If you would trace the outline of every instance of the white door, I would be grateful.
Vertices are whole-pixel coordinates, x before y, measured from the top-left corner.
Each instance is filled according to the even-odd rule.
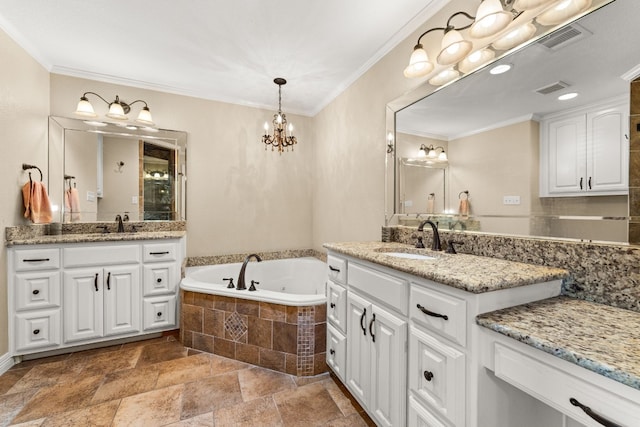
[[[104,287],[103,285],[105,305],[104,307],[105,321],[105,325],[104,336],[136,332],[140,331],[141,317],[140,311],[141,303],[141,292],[139,274],[139,265],[132,266],[120,266],[108,267],[104,269]]]
[[[628,191],[628,146],[627,141],[628,129],[628,105],[624,104],[587,114],[587,191]]]
[[[371,371],[370,366],[371,354],[371,342],[368,329],[367,330],[368,322],[371,318],[371,306],[368,301],[356,295],[351,292],[347,292],[347,366],[346,373],[347,381],[346,385],[353,395],[358,399],[366,406],[369,398],[369,392]]]
[[[103,268],[89,268],[87,269],[71,269],[64,272],[63,286],[64,290],[63,296],[64,306],[63,320],[64,328],[64,343],[79,341],[103,336]]]
[[[372,306],[372,314],[367,327],[372,344],[371,359],[371,381],[370,408],[381,426],[405,426],[406,368],[407,323],[385,310],[377,306]]]
[[[548,127],[548,137],[549,145],[548,173],[549,193],[573,193],[585,191],[587,187],[586,176],[586,116],[582,114],[577,116],[550,121]]]

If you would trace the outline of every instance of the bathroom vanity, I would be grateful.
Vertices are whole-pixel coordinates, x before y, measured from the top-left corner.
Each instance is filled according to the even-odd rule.
[[[379,426],[453,426],[457,427],[512,426],[580,426],[563,413],[587,425],[599,425],[563,408],[542,398],[548,391],[560,389],[552,386],[565,370],[557,365],[551,370],[539,369],[535,362],[537,352],[542,359],[557,358],[532,348],[529,353],[517,350],[529,359],[511,357],[509,341],[518,346],[528,346],[479,326],[475,320],[481,314],[555,297],[560,294],[566,271],[484,257],[417,250],[408,245],[396,243],[369,242],[328,244],[327,318],[327,363]],[[640,391],[616,382],[612,388],[618,390],[616,396],[625,402]],[[525,376],[533,383],[547,382],[549,389],[530,389],[517,380]],[[511,379],[497,368],[506,366],[504,360],[511,361],[509,374],[516,378]],[[579,371],[569,374],[584,379],[580,367],[571,366]],[[611,383],[616,381],[586,371]]]
[[[185,231],[162,232],[73,234],[25,239],[8,242],[7,258],[8,268],[8,303],[10,344],[10,355],[17,356],[67,349],[76,346],[99,343],[116,339],[129,338],[177,328],[177,298],[182,266],[185,255]]]

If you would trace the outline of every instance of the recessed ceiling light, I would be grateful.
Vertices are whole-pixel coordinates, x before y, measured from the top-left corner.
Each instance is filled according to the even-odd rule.
[[[508,71],[512,68],[512,64],[501,64],[492,68],[490,71],[491,74],[496,75],[504,73]]]
[[[568,93],[558,96],[558,100],[564,101],[565,100],[569,100],[574,98],[578,96],[578,93],[572,92],[570,93]]]

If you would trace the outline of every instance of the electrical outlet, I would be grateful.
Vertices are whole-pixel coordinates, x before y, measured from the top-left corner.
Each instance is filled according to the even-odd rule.
[[[95,202],[95,200],[96,196],[94,192],[88,191],[87,190],[86,197],[87,201],[90,202]]]
[[[520,196],[503,196],[503,205],[520,205]]]
[[[138,196],[132,196],[131,199],[131,204],[136,205],[138,204]]]

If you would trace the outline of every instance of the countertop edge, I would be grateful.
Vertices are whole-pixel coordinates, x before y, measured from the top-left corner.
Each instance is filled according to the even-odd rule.
[[[154,240],[165,239],[177,239],[186,236],[186,231],[155,231],[153,232],[117,233],[99,233],[77,234],[47,235],[24,239],[16,239],[9,241],[5,241],[5,246],[8,247],[53,244],[76,243],[88,243],[107,242],[130,241]]]

